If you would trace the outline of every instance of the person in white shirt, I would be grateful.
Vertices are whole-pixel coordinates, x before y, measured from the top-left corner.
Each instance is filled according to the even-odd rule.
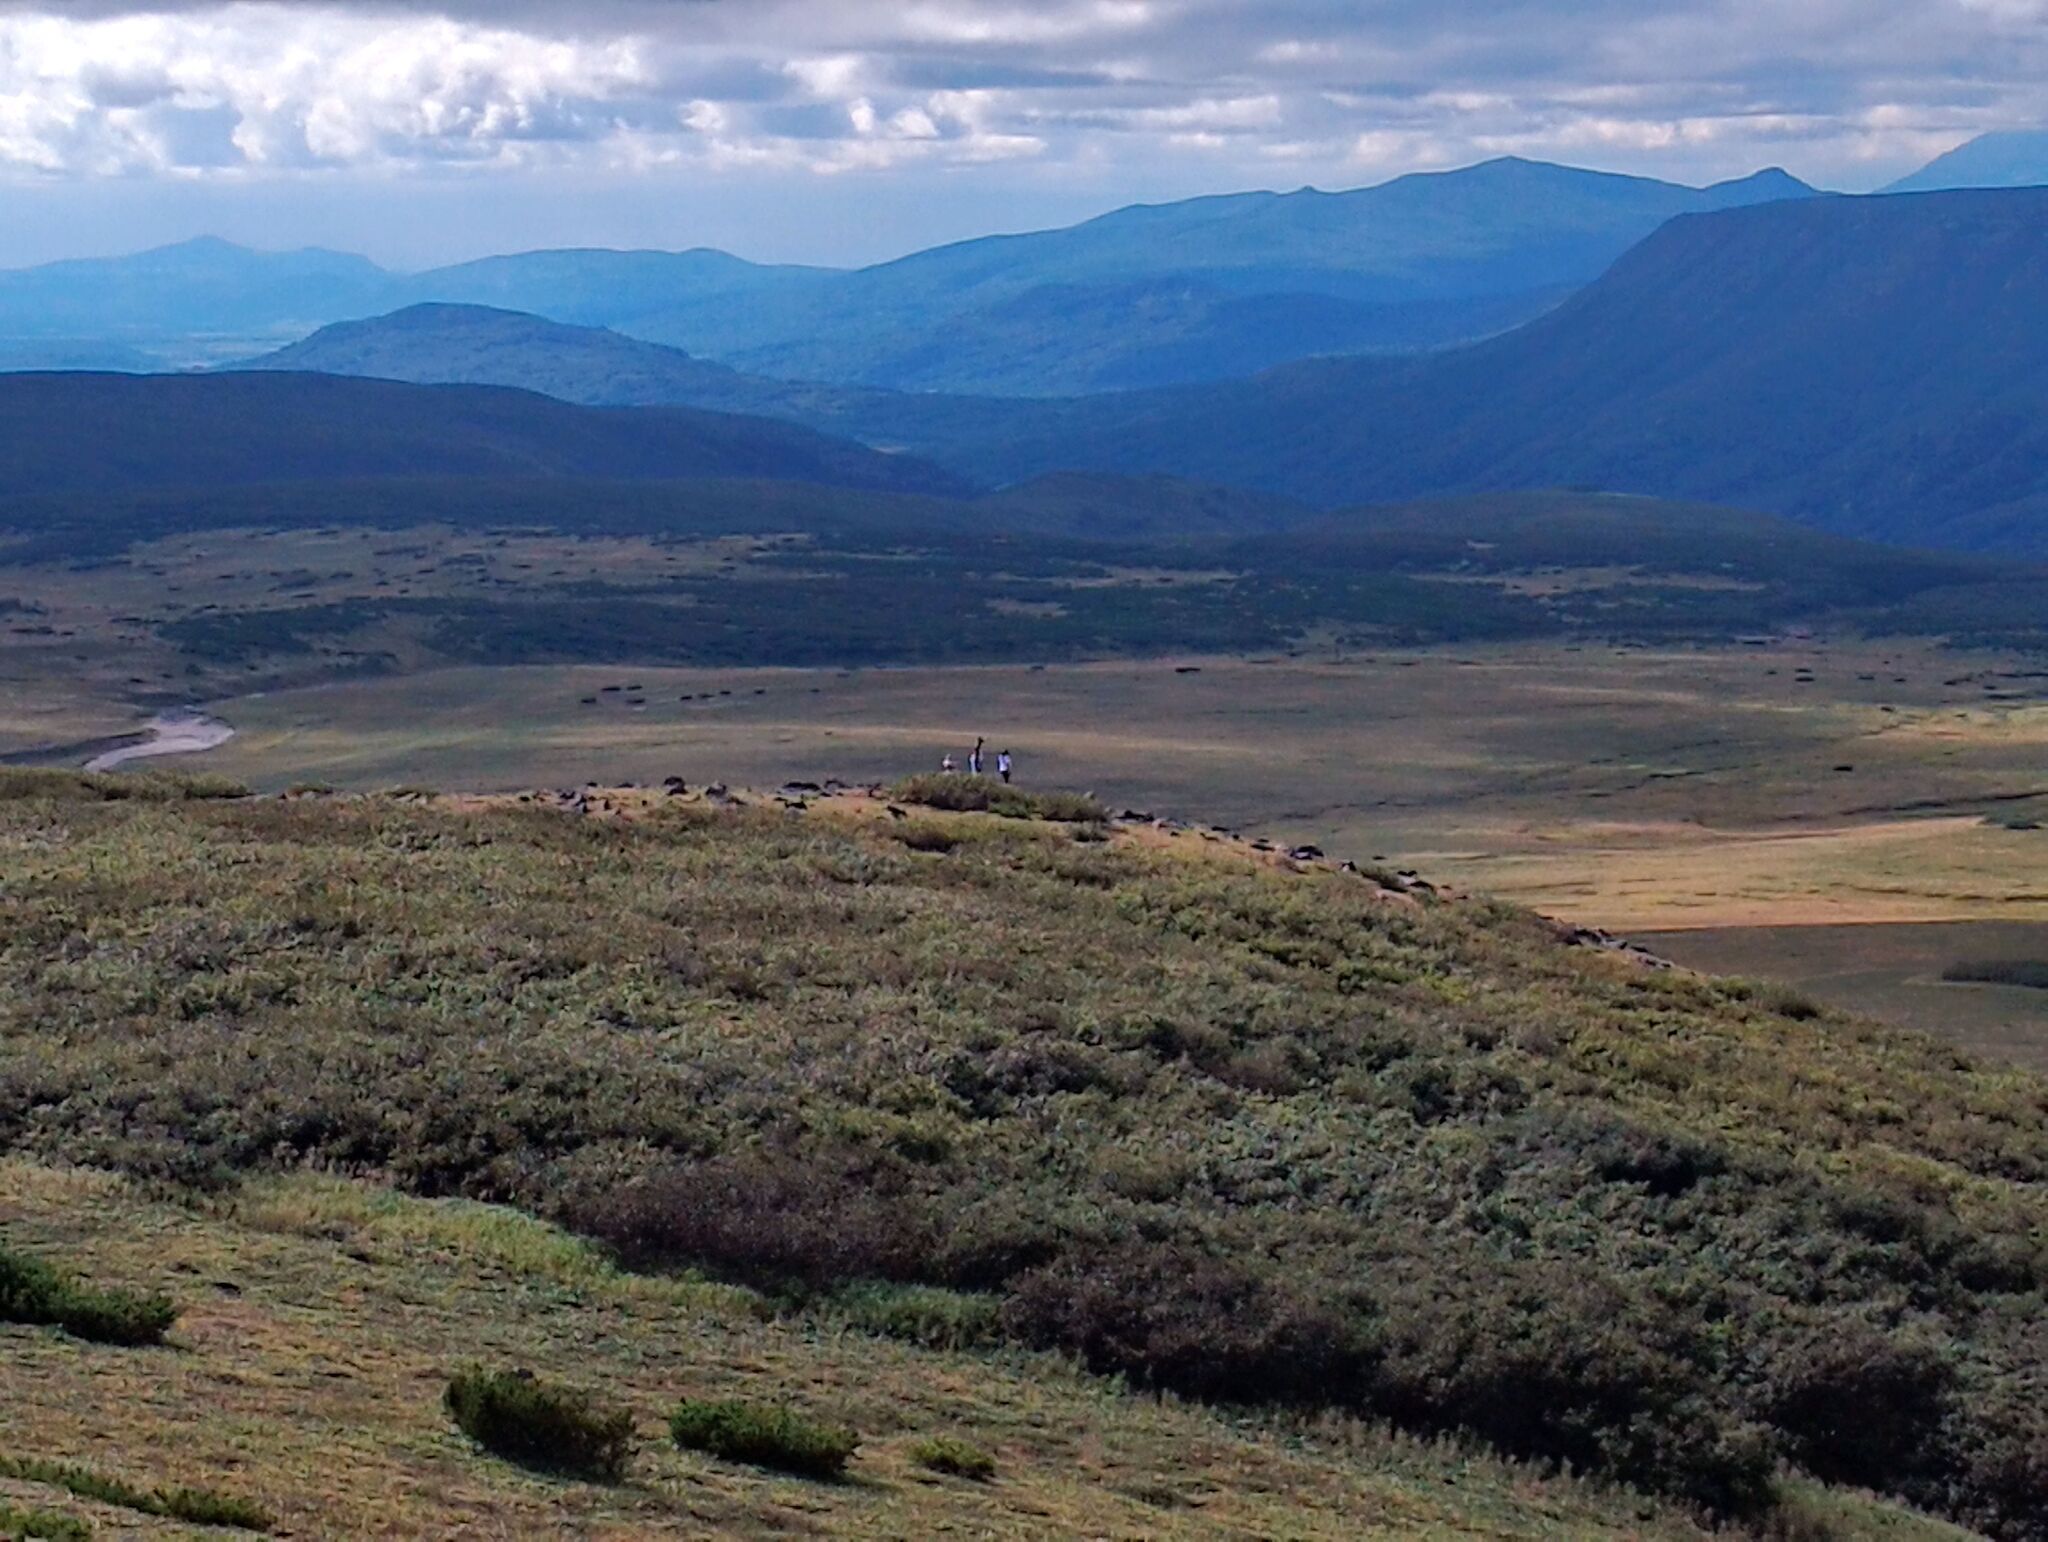
[[[997,761],[997,771],[1002,782],[1006,784],[1010,783],[1012,778],[1012,758],[1009,751],[998,752]]]

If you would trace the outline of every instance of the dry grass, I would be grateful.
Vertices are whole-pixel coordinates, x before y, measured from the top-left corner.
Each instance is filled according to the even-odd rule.
[[[1268,1431],[1171,1402],[1133,1397],[1043,1357],[939,1355],[860,1335],[763,1319],[716,1294],[680,1298],[563,1260],[585,1256],[580,1245],[525,1218],[480,1206],[424,1202],[321,1178],[274,1180],[249,1202],[210,1212],[150,1201],[116,1179],[0,1163],[0,1215],[12,1233],[111,1270],[165,1280],[188,1304],[171,1352],[108,1357],[48,1334],[7,1330],[0,1366],[0,1437],[12,1449],[116,1472],[138,1484],[206,1483],[257,1496],[278,1515],[278,1534],[304,1537],[833,1535],[928,1536],[1684,1538],[1699,1532],[1640,1500],[1532,1474],[1446,1445],[1419,1445],[1336,1420],[1303,1432]],[[642,1437],[628,1483],[617,1486],[554,1482],[480,1455],[450,1425],[438,1402],[451,1365],[467,1358],[515,1359],[542,1374],[605,1387],[636,1414]],[[683,1393],[756,1399],[798,1397],[861,1431],[853,1482],[827,1488],[681,1452],[666,1441],[660,1422]],[[941,1481],[918,1463],[918,1447],[938,1431],[996,1453],[1002,1470],[991,1484]],[[100,1522],[103,1534],[174,1535],[175,1527],[31,1486],[0,1485],[0,1492]]]

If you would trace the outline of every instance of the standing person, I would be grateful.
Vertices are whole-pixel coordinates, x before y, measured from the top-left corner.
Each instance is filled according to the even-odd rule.
[[[1006,750],[998,753],[997,760],[997,769],[999,777],[1004,784],[1010,784],[1012,777],[1012,758],[1010,753]]]
[[[985,739],[978,736],[969,760],[970,775],[981,776],[984,772],[984,751]]]

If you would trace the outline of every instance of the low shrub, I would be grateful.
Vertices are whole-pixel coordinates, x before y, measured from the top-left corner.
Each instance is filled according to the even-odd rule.
[[[1719,1406],[1702,1351],[1681,1324],[1656,1306],[1557,1266],[1509,1270],[1474,1293],[1447,1296],[1438,1280],[1386,1303],[1386,1348],[1371,1405],[1409,1427],[1465,1431],[1514,1456],[1592,1471],[1690,1503],[1718,1516],[1755,1516],[1775,1502],[1778,1450],[1767,1432]]]
[[[449,1380],[443,1403],[457,1425],[483,1448],[523,1466],[549,1472],[613,1481],[620,1477],[630,1454],[633,1427],[630,1413],[598,1408],[585,1393],[544,1383],[523,1371],[490,1372],[471,1366]]]
[[[0,1536],[24,1539],[39,1539],[43,1542],[87,1542],[92,1535],[91,1527],[83,1520],[46,1509],[25,1509],[0,1501]]]
[[[910,1449],[911,1460],[931,1471],[979,1482],[989,1481],[994,1475],[996,1466],[993,1456],[973,1445],[953,1437],[934,1437],[919,1441]]]
[[[816,1422],[786,1408],[738,1401],[685,1401],[671,1414],[671,1434],[677,1446],[726,1459],[824,1480],[839,1479],[859,1443],[850,1430]]]
[[[952,812],[986,812],[1005,817],[1082,824],[1099,824],[1108,820],[1108,808],[1091,795],[1060,791],[1029,792],[987,776],[928,774],[908,778],[892,788],[892,796],[899,801]]]
[[[1001,1340],[1000,1302],[992,1295],[928,1286],[866,1282],[839,1291],[829,1300],[833,1311],[850,1327],[932,1349],[957,1350],[993,1345]]]
[[[1124,1376],[1136,1384],[1222,1402],[1308,1405],[1344,1400],[1368,1382],[1376,1351],[1360,1314],[1305,1299],[1286,1285],[1179,1243],[1128,1241],[1070,1254],[1016,1279],[1002,1311],[1005,1328],[1027,1343],[1072,1354],[1092,1370]]]
[[[1833,1324],[1787,1352],[1767,1392],[1766,1410],[1772,1423],[1789,1435],[1792,1454],[1807,1471],[1830,1483],[1872,1488],[1902,1482],[1937,1458],[1936,1445],[1956,1382],[1955,1366],[1933,1345]]]
[[[1755,1000],[1759,1008],[1796,1022],[1811,1021],[1821,1016],[1823,1008],[1808,996],[1794,988],[1783,984],[1767,984],[1756,993]]]
[[[79,1338],[128,1348],[160,1343],[177,1316],[176,1308],[165,1297],[96,1286],[75,1279],[41,1260],[0,1248],[0,1321],[58,1327]]]
[[[948,854],[961,844],[958,836],[930,821],[915,821],[898,825],[891,833],[895,839],[910,850],[930,854]]]
[[[255,1531],[267,1531],[273,1524],[271,1517],[261,1506],[240,1497],[221,1493],[212,1489],[181,1487],[156,1491],[154,1498],[160,1509],[157,1513],[192,1524]]]
[[[1997,984],[2048,990],[2048,961],[2032,960],[1966,960],[1950,964],[1942,973],[1942,980],[1952,983],[1978,983]]]
[[[860,1279],[909,1280],[917,1278],[936,1245],[931,1221],[909,1199],[878,1191],[861,1175],[824,1156],[744,1153],[665,1171],[570,1207],[569,1224],[609,1245],[626,1263],[638,1267],[696,1266],[730,1280],[770,1290],[816,1291]]]
[[[0,1455],[0,1477],[65,1489],[73,1495],[156,1517],[180,1520],[192,1524],[266,1532],[274,1523],[269,1513],[254,1502],[211,1489],[186,1487],[143,1489],[118,1478],[70,1464]]]
[[[157,803],[237,799],[250,797],[248,786],[227,778],[206,774],[185,775],[160,772],[113,774],[37,768],[0,768],[0,801],[39,800],[70,802],[142,802]]]

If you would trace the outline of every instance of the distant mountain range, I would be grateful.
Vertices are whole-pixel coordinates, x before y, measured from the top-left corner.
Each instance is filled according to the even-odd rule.
[[[2048,185],[2048,129],[1984,134],[1941,156],[1922,169],[1888,186],[1886,192],[1904,192]]]
[[[1862,537],[1961,547],[2048,548],[2048,188],[1786,202],[1673,220],[1560,309],[1503,338],[1423,359],[1309,362],[1233,384],[1099,399],[951,453],[953,463],[988,478],[1018,477],[1055,466],[1172,473],[1267,490],[1327,506],[1457,492],[1571,486],[1745,505]]]
[[[103,367],[137,359],[172,368],[254,355],[334,321],[364,318],[428,301],[493,306],[668,344],[759,375],[897,390],[1047,396],[1234,378],[1305,357],[1426,350],[1499,333],[1553,307],[1670,216],[1808,195],[1813,190],[1776,170],[1709,189],[1505,159],[1349,192],[1248,193],[1126,209],[1069,229],[968,241],[859,271],[755,265],[720,252],[551,251],[496,258],[411,276],[389,274],[362,258],[327,252],[255,253],[209,239],[134,257],[62,263],[0,275],[0,365]]]
[[[934,459],[969,477],[996,485],[1061,470],[1160,473],[1260,490],[1324,507],[1451,493],[1572,486],[1753,506],[1859,536],[1971,548],[2048,549],[2048,189],[1789,201],[1674,220],[1571,301],[1518,331],[1468,347],[1417,358],[1303,362],[1242,382],[1056,401],[1012,401],[791,385],[744,375],[612,333],[469,308],[435,307],[331,329],[275,358],[287,367],[524,385],[585,401],[675,402],[759,412]]]

